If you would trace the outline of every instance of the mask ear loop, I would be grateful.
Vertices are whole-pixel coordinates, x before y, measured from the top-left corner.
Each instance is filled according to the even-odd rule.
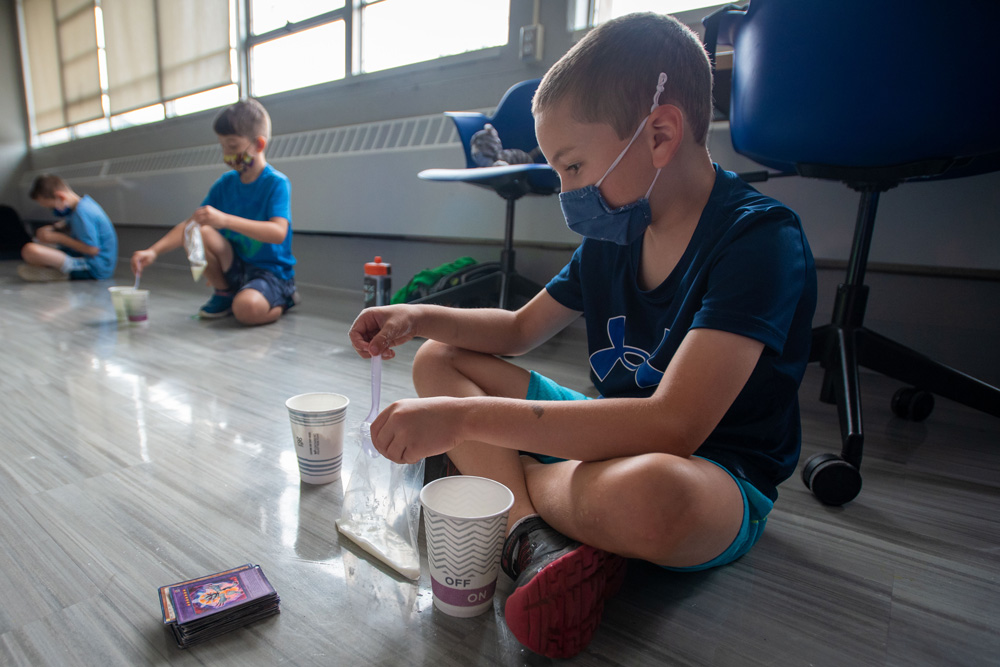
[[[668,78],[665,73],[661,72],[658,77],[658,81],[654,98],[653,103],[650,109],[651,114],[659,105],[659,98],[663,91]]]
[[[658,77],[658,81],[654,98],[650,111],[651,114],[659,105],[659,99],[665,87],[667,80],[667,76],[665,73],[661,72]],[[648,200],[652,192],[661,170],[658,169],[651,184],[644,198]]]
[[[595,186],[599,187],[604,180],[623,158],[629,148],[642,131],[645,126],[648,119],[648,114],[640,124],[630,141],[601,178],[596,182]],[[650,111],[651,114],[659,105],[659,98],[664,89],[667,79],[667,75],[661,71],[658,77],[658,81],[654,98]],[[646,195],[647,200],[659,174],[659,169]]]

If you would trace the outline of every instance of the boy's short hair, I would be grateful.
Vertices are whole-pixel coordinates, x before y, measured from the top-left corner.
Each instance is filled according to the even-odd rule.
[[[659,73],[667,73],[667,82],[659,104],[672,104],[681,109],[695,141],[705,146],[712,113],[712,77],[710,63],[703,44],[697,34],[671,16],[649,13],[634,13],[614,19],[595,27],[550,68],[540,83],[533,100],[532,113],[543,111],[558,102],[569,101],[573,117],[580,122],[601,122],[610,125],[622,140],[631,136],[652,105]]]
[[[29,192],[29,196],[33,201],[43,197],[48,198],[54,197],[56,192],[61,191],[69,191],[70,189],[64,180],[55,174],[44,173],[35,178]]]
[[[271,132],[271,121],[268,113],[260,102],[252,98],[245,98],[221,111],[216,117],[213,124],[213,130],[219,136],[237,135],[253,141],[260,135],[270,142]]]

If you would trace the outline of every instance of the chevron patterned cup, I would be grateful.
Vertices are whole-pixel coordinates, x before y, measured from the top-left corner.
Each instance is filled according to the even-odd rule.
[[[506,486],[490,479],[472,476],[452,476],[438,479],[424,486],[420,494],[424,515],[428,559],[435,608],[451,616],[471,617],[486,612],[492,605],[499,568],[499,563],[509,512],[514,500],[513,494]]]
[[[349,399],[341,394],[316,392],[301,394],[288,399],[285,404],[289,414],[293,439],[293,445],[297,456],[301,481],[312,484],[327,484],[340,478],[343,453],[344,429]]]

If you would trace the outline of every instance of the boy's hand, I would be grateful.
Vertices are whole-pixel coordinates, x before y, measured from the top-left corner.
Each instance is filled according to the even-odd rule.
[[[137,275],[141,273],[143,268],[155,262],[157,258],[157,253],[150,249],[134,251],[130,263],[133,274]]]
[[[374,446],[385,457],[397,463],[415,463],[424,458],[449,451],[465,440],[462,434],[462,400],[449,397],[405,399],[393,403],[381,412],[371,426],[371,433]]]
[[[225,227],[226,215],[217,209],[209,205],[205,205],[198,208],[190,218],[200,225],[207,225],[217,229],[221,229]]]
[[[46,225],[39,228],[36,232],[36,237],[40,242],[48,244],[56,244],[59,240],[59,232],[55,229],[54,225]]]
[[[391,348],[409,341],[415,336],[414,315],[418,309],[400,304],[399,305],[368,308],[362,311],[353,324],[349,333],[351,344],[361,357],[366,358],[379,355],[384,359],[392,359],[396,354]]]

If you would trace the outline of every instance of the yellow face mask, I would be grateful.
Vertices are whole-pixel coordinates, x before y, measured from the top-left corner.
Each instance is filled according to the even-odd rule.
[[[246,150],[236,154],[223,154],[223,162],[229,167],[241,174],[252,167],[255,161],[255,157]]]

